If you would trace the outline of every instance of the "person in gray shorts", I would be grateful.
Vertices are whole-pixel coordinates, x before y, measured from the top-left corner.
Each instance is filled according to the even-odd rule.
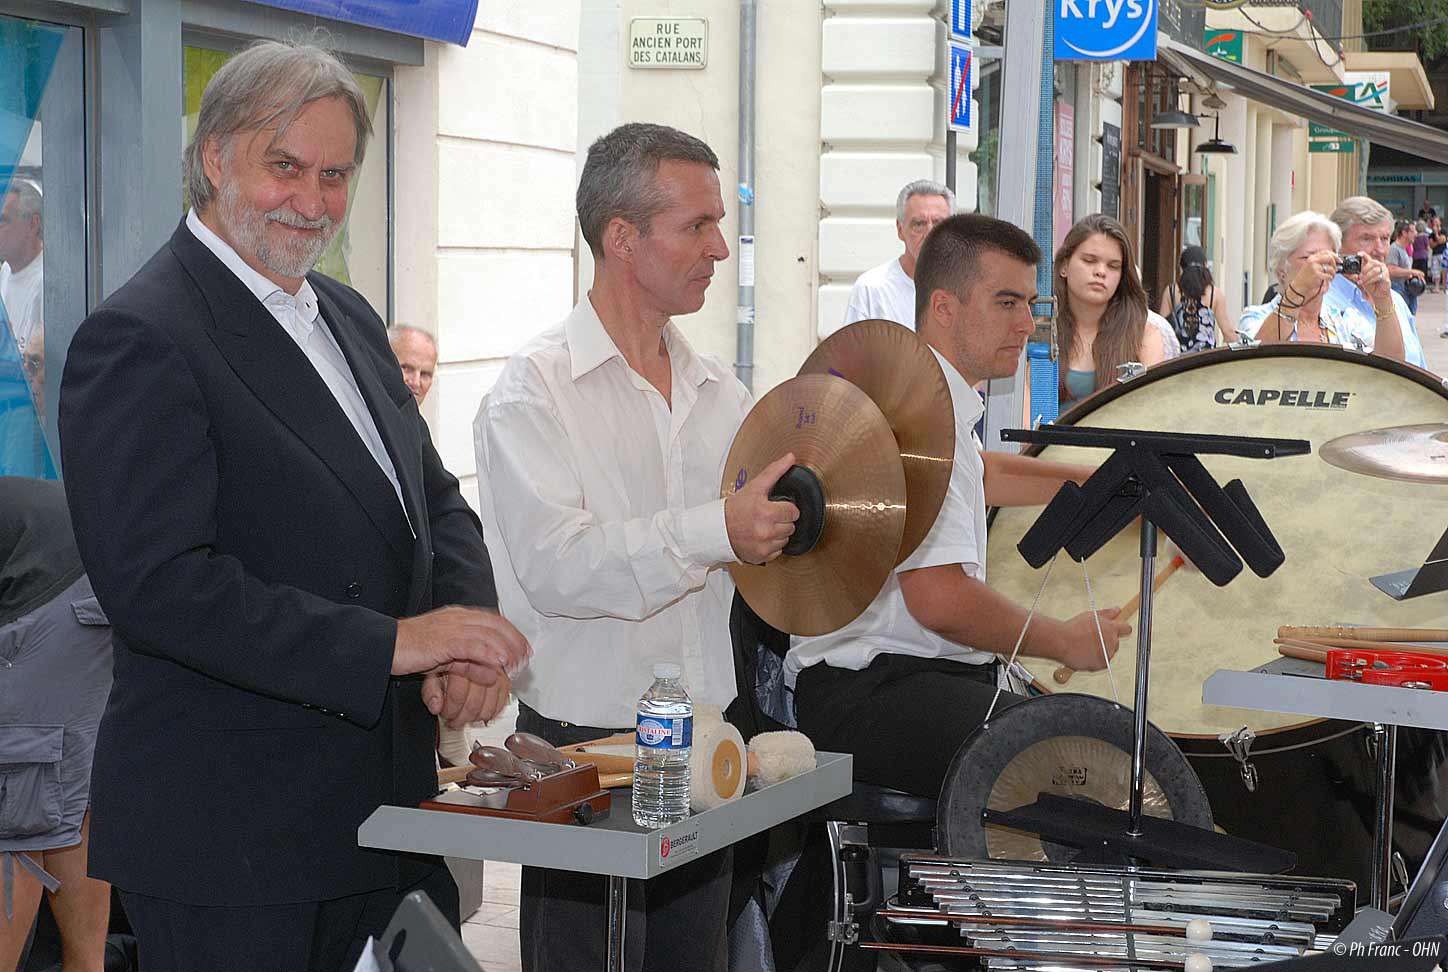
[[[75,545],[63,487],[55,481],[0,476],[0,900],[0,969],[16,968],[45,889],[61,933],[63,966],[69,972],[101,972],[111,896],[109,884],[86,877],[91,768],[96,731],[113,682],[110,626],[95,599]]]

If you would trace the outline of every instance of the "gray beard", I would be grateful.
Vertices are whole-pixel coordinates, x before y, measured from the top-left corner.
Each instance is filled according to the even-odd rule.
[[[305,220],[284,206],[270,212],[264,213],[245,205],[235,183],[227,183],[220,188],[217,199],[221,220],[240,248],[251,252],[264,267],[284,278],[302,278],[315,266],[341,226],[326,215],[314,222]],[[321,234],[311,238],[298,238],[276,245],[265,235],[266,223],[272,220],[295,226],[310,226],[321,229]]]

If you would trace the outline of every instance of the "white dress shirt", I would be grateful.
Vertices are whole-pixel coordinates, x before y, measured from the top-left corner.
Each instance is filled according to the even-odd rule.
[[[672,404],[627,364],[586,295],[569,316],[512,357],[478,411],[474,427],[482,518],[503,614],[529,639],[534,651],[529,667],[513,684],[517,697],[546,718],[597,727],[632,727],[639,696],[650,686],[655,661],[680,663],[693,700],[726,706],[736,694],[728,617],[735,587],[721,564],[735,560],[725,525],[719,485],[728,448],[751,403],[748,393],[722,363],[696,353],[672,323],[662,331],[672,370]]]
[[[8,262],[0,265],[0,303],[3,303],[11,334],[21,354],[25,354],[30,344],[43,329],[43,266],[44,258],[42,252],[23,268],[16,272]]]
[[[913,279],[905,273],[899,259],[895,258],[862,273],[852,288],[845,315],[844,325],[868,319],[890,320],[915,330],[916,291]]]
[[[984,464],[974,429],[985,408],[979,395],[947,360],[932,348],[945,374],[951,396],[955,422],[956,443],[952,471],[946,495],[937,518],[920,546],[892,572],[883,589],[859,617],[836,632],[814,637],[793,636],[785,664],[787,685],[793,686],[800,670],[822,662],[842,669],[863,670],[880,654],[899,654],[927,658],[948,658],[975,665],[991,661],[996,656],[950,641],[924,626],[910,613],[897,577],[902,572],[943,565],[958,565],[971,577],[984,583],[987,533],[984,487]]]
[[[233,248],[201,221],[193,209],[187,215],[186,226],[249,290],[297,345],[327,387],[363,443],[391,484],[405,515],[406,509],[395,468],[349,366],[332,332],[322,321],[316,295],[309,282],[304,279],[296,295],[291,295],[248,265]]]

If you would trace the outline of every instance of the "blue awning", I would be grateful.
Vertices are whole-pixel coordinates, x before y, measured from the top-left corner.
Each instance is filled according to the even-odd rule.
[[[251,2],[344,22],[466,46],[475,21],[478,0],[249,0]]]

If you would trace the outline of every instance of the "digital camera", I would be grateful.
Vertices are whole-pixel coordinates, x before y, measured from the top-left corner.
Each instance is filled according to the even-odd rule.
[[[1350,275],[1359,275],[1362,271],[1362,258],[1358,255],[1352,255],[1339,258],[1337,266],[1339,273]]]

